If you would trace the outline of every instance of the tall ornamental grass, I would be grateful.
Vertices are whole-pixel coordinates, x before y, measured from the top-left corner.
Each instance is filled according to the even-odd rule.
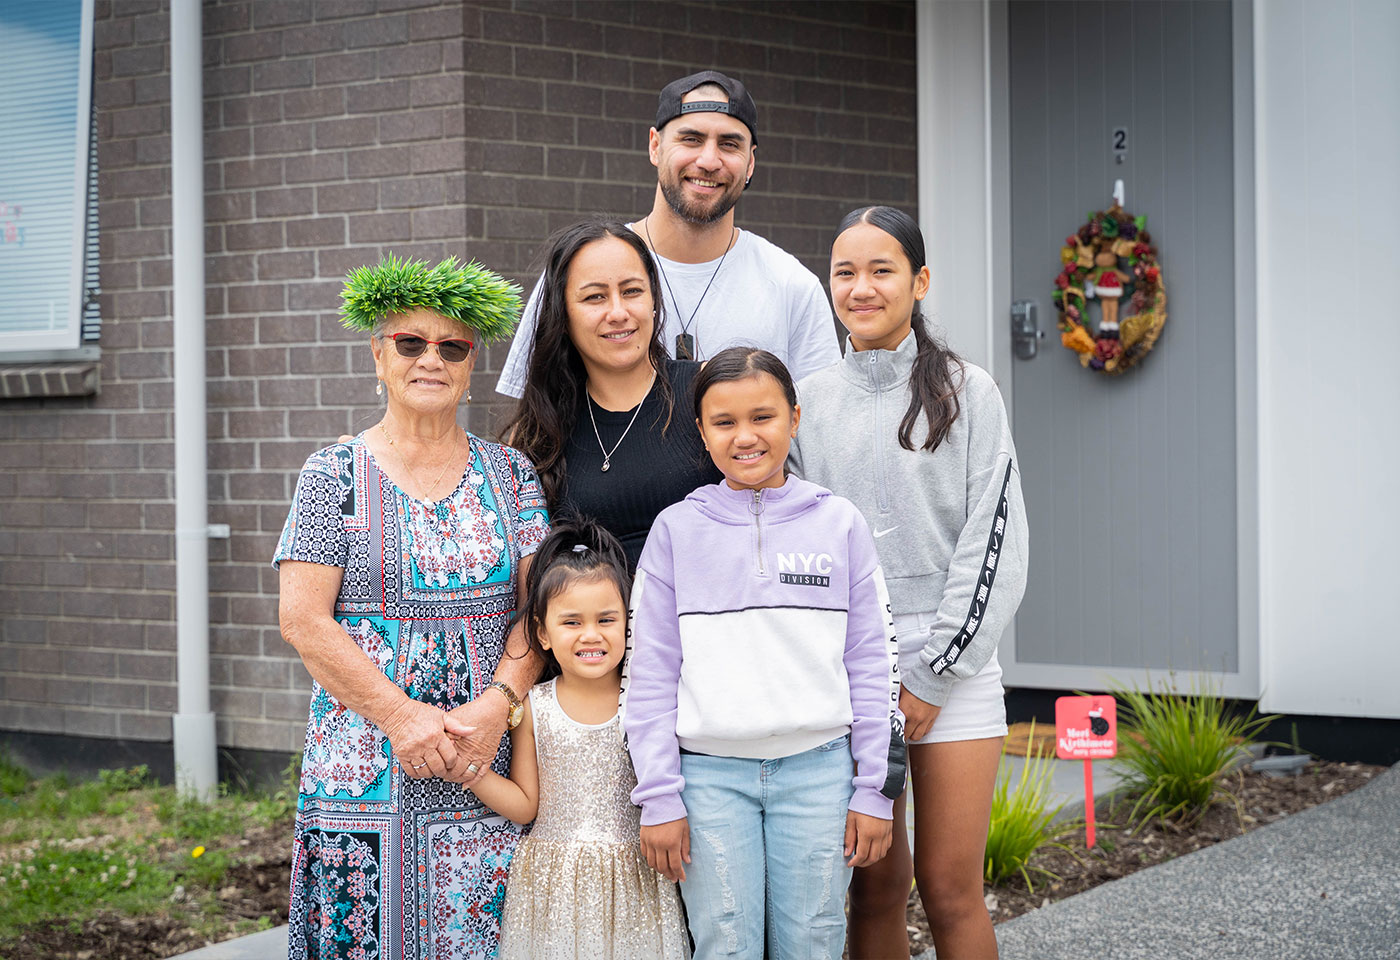
[[[1231,801],[1238,807],[1238,799],[1224,784],[1224,776],[1237,765],[1242,751],[1275,716],[1257,717],[1257,706],[1242,715],[1234,710],[1203,680],[1190,693],[1178,694],[1166,684],[1156,692],[1149,681],[1148,690],[1109,688],[1117,701],[1120,735],[1115,765],[1129,794],[1137,797],[1128,815],[1139,830],[1150,821],[1179,828],[1193,826],[1216,802]]]
[[[1059,880],[1055,874],[1031,863],[1036,853],[1048,846],[1064,848],[1056,839],[1071,826],[1054,822],[1064,804],[1052,804],[1051,783],[1053,772],[1053,757],[1034,749],[1030,750],[1013,787],[1011,770],[1007,763],[1003,744],[1002,760],[994,792],[985,858],[984,878],[994,886],[1019,873],[1029,890],[1035,892],[1031,873]],[[1034,723],[1029,741],[1034,744]]]

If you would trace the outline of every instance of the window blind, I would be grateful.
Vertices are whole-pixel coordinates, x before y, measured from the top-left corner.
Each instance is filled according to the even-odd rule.
[[[0,302],[0,352],[73,349],[81,343],[84,314],[90,312],[84,275],[96,271],[95,256],[89,268],[86,252],[90,233],[95,241],[95,201],[89,202],[97,183],[88,181],[93,159],[91,96],[91,0],[0,0],[0,121]]]

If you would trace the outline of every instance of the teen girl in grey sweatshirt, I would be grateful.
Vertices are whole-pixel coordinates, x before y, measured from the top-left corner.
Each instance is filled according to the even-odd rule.
[[[799,381],[803,426],[789,453],[793,471],[855,502],[871,528],[886,580],[900,644],[901,709],[905,714],[915,812],[915,848],[912,863],[903,824],[905,799],[895,803],[895,844],[884,861],[857,871],[851,889],[850,957],[909,956],[903,920],[911,875],[916,879],[939,955],[995,958],[996,942],[982,896],[982,867],[994,781],[1006,724],[996,645],[1025,592],[1027,532],[1015,451],[1001,394],[987,372],[962,360],[929,335],[917,306],[930,287],[922,236],[914,220],[892,207],[870,207],[846,215],[832,248],[831,289],[836,313],[851,334],[843,361]]]

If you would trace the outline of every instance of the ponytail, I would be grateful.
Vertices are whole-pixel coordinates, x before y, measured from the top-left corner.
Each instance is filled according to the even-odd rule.
[[[628,606],[631,582],[625,550],[615,536],[594,520],[579,518],[556,523],[535,552],[526,579],[524,601],[518,613],[530,648],[545,659],[547,676],[557,673],[557,664],[541,645],[539,638],[545,626],[549,602],[572,583],[582,580],[606,580],[616,585],[624,610]]]
[[[965,371],[963,361],[939,339],[929,333],[923,316],[916,306],[911,325],[915,337],[917,352],[910,378],[911,401],[900,423],[898,438],[902,448],[913,451],[912,432],[921,412],[926,416],[929,430],[920,448],[932,452],[945,440],[960,412],[959,392]],[[955,366],[958,375],[955,383],[952,370]]]

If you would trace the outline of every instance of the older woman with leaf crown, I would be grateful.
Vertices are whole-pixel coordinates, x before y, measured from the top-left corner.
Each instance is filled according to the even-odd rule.
[[[298,804],[290,911],[290,957],[475,957],[495,955],[506,876],[519,831],[464,790],[489,768],[505,775],[510,762],[507,728],[519,722],[522,698],[540,669],[512,621],[532,554],[548,530],[545,498],[534,469],[522,453],[468,434],[457,423],[459,402],[467,396],[480,342],[508,337],[520,313],[519,289],[480,265],[447,260],[435,266],[392,258],[350,274],[343,293],[345,326],[369,333],[384,416],[362,434],[314,453],[305,463],[274,561],[279,571],[281,633],[297,650],[314,680]]]

